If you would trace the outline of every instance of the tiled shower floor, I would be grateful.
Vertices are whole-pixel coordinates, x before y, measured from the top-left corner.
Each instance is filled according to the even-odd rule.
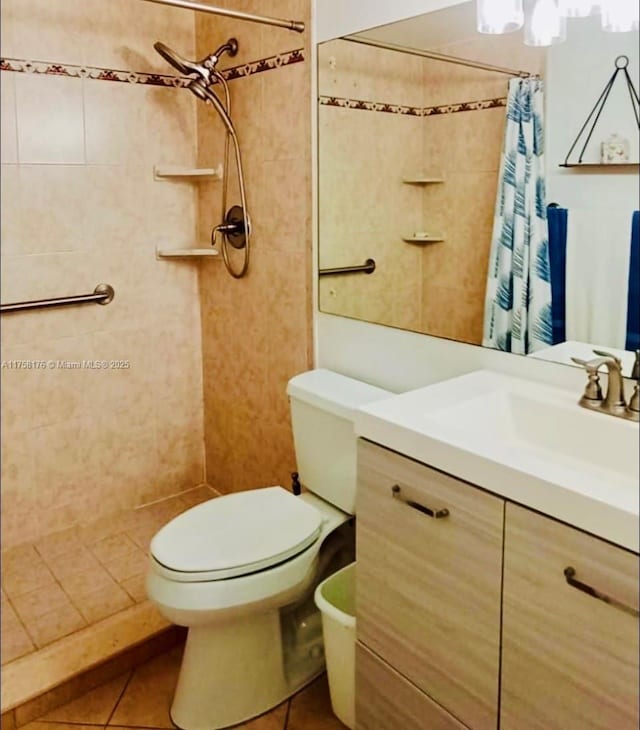
[[[139,509],[123,511],[88,525],[49,535],[37,542],[2,551],[1,660],[2,666],[30,654],[108,617],[145,601],[144,579],[147,558],[146,553],[150,539],[169,519],[198,503],[216,496],[215,491],[203,486]]]
[[[20,730],[96,730],[100,728],[119,730],[126,728],[168,729],[173,727],[169,714],[183,647],[179,646],[174,649],[147,662],[25,726]],[[326,674],[322,676],[292,698],[270,712],[237,728],[245,730],[346,730],[344,726],[331,713]]]

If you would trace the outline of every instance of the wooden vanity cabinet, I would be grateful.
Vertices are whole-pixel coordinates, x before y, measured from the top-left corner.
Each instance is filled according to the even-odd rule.
[[[493,730],[497,727],[499,679],[500,614],[504,501],[437,471],[363,440],[359,444],[357,520],[357,639],[466,726],[479,730]],[[358,730],[395,729],[401,726],[372,724],[358,718]]]
[[[637,730],[639,725],[638,704],[639,653],[638,636],[638,556],[585,533],[508,502],[506,510],[501,697],[501,730]],[[610,603],[569,584],[564,571],[573,567],[573,578],[615,601]]]
[[[359,730],[466,730],[465,726],[460,723],[447,712],[359,642],[356,648],[356,710],[357,726]]]
[[[356,730],[532,730],[637,730],[639,726],[639,604],[638,555],[529,509],[517,505],[391,451],[362,440],[359,444],[357,514],[357,601]]]

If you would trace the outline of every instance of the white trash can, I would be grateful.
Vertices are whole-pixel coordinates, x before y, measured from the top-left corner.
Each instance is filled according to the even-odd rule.
[[[337,718],[351,730],[355,728],[355,568],[355,561],[330,576],[317,586],[315,593],[315,603],[321,612],[327,671],[332,709]]]

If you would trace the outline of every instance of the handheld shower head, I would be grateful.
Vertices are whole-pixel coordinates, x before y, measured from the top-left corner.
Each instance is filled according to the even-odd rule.
[[[223,104],[211,88],[210,90],[200,79],[195,79],[189,83],[187,87],[192,93],[202,100],[211,104],[218,113],[226,128],[230,135],[235,138],[236,134],[234,126],[228,113]]]
[[[212,81],[212,75],[218,62],[223,54],[227,53],[232,57],[236,55],[238,51],[238,41],[234,38],[230,38],[227,42],[222,45],[213,53],[198,61],[190,61],[183,58],[172,49],[160,42],[154,43],[154,48],[167,62],[184,75],[196,75],[200,77],[208,87]]]
[[[203,75],[201,66],[195,62],[189,61],[183,58],[172,49],[160,42],[156,42],[154,45],[154,49],[171,65],[182,74],[186,75],[190,75],[195,73],[202,76]]]

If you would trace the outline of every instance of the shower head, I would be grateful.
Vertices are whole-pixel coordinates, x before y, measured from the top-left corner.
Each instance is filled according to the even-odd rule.
[[[154,45],[154,49],[171,65],[182,74],[188,75],[195,74],[202,75],[201,66],[194,62],[186,60],[166,45],[160,42],[156,42]]]
[[[227,42],[222,45],[213,53],[198,61],[190,61],[183,58],[172,49],[160,42],[154,43],[154,49],[170,64],[182,74],[187,75],[196,75],[200,77],[206,85],[210,85],[212,73],[221,57],[224,53],[228,53],[232,57],[236,55],[238,50],[238,41],[234,38],[230,38]]]

